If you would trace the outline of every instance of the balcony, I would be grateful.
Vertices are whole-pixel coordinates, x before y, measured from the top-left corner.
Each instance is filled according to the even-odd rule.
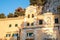
[[[55,26],[60,26],[60,23],[56,24],[53,25]]]
[[[22,28],[28,28],[26,29],[33,28],[31,29],[38,28],[44,28],[44,25],[36,25],[32,26],[26,26]]]
[[[30,37],[27,37],[27,39],[34,39],[34,36]]]

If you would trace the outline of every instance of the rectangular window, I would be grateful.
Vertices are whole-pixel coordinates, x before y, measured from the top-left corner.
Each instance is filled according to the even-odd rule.
[[[6,34],[6,37],[10,37],[10,34]]]
[[[18,34],[13,34],[12,37],[18,37]]]
[[[32,37],[33,35],[33,33],[27,33],[27,37]]]
[[[55,18],[55,23],[58,24],[59,22],[58,23],[58,18]]]
[[[42,25],[43,24],[43,20],[39,20],[39,25]]]
[[[28,26],[31,24],[27,23],[27,27]]]
[[[59,30],[60,28],[59,26],[55,26],[54,28]]]
[[[57,12],[60,13],[60,6],[57,7]]]

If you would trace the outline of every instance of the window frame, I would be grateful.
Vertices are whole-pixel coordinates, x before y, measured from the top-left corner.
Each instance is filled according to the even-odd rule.
[[[30,18],[30,14],[28,14],[28,18]]]
[[[32,19],[34,16],[34,14],[32,14]]]
[[[15,24],[15,27],[18,27],[18,24]]]
[[[13,32],[12,37],[18,37],[18,33],[14,33]]]
[[[57,7],[57,12],[60,13],[60,6]]]
[[[57,18],[53,19],[56,21],[53,23],[58,24],[59,23],[59,19]]]
[[[39,25],[42,25],[43,24],[43,20],[41,18],[39,21]]]
[[[32,37],[34,36],[31,36],[35,34],[32,32],[28,32],[27,35],[27,37]]]
[[[34,23],[31,23],[31,26],[34,26]]]
[[[6,34],[6,37],[10,37],[12,35],[10,34]]]
[[[12,27],[11,23],[10,25],[9,23],[9,27]]]
[[[30,26],[30,23],[27,23],[27,26]]]

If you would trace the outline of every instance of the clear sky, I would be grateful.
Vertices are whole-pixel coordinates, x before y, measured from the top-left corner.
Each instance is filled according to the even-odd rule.
[[[6,15],[10,14],[8,13],[13,13],[14,12],[16,8],[20,7],[25,8],[29,6],[29,0],[0,0],[0,13],[4,13]]]

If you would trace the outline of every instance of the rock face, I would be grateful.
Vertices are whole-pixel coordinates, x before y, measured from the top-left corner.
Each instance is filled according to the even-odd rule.
[[[58,13],[57,8],[59,5],[60,7],[60,0],[30,0],[30,4],[34,5],[35,4],[39,5],[40,6],[44,6],[43,9],[43,13],[49,11],[54,13]]]
[[[47,0],[30,0],[30,4],[33,5],[35,4],[40,5],[44,5],[46,1]]]
[[[49,11],[54,13],[58,13],[57,8],[59,5],[60,7],[60,0],[47,0],[46,5],[45,3],[43,11],[46,12],[49,10]]]

